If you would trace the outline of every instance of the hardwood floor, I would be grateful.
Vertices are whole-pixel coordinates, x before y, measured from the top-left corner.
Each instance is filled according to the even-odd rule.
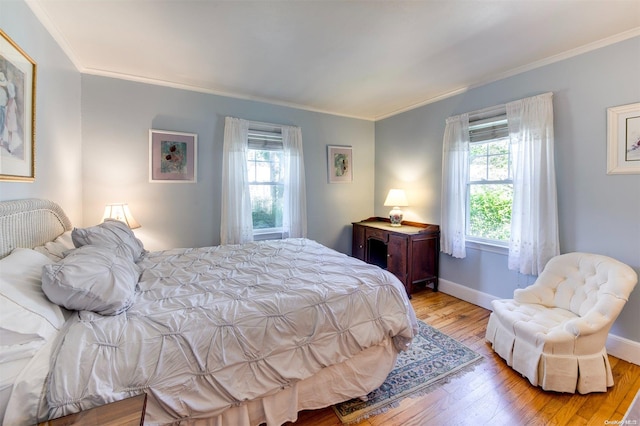
[[[424,396],[402,400],[399,407],[361,422],[359,426],[490,425],[595,425],[618,424],[640,388],[640,366],[609,356],[615,384],[608,392],[583,395],[546,392],[529,384],[528,380],[509,368],[503,360],[495,354],[484,339],[486,327],[490,311],[440,292],[434,293],[430,288],[415,292],[411,301],[418,318],[446,333],[484,356],[486,360],[476,366],[475,370],[436,388]],[[342,425],[330,407],[320,410],[301,412],[295,426],[337,426]]]

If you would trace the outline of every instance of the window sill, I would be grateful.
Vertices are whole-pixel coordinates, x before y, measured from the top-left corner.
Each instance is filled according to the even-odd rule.
[[[270,228],[266,229],[254,230],[253,237],[254,241],[272,240],[281,239],[285,238],[283,230],[278,228]]]
[[[496,243],[475,239],[467,239],[465,245],[467,249],[483,251],[504,255],[508,255],[509,249],[505,242],[504,246],[503,244]]]

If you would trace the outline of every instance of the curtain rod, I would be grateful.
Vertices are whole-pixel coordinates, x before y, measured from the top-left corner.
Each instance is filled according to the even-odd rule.
[[[484,108],[470,112],[468,114],[470,120],[475,119],[475,120],[489,117],[502,114],[506,112],[506,103],[501,104]],[[519,99],[520,100],[539,97],[540,96],[544,96],[553,95],[553,92],[547,92],[541,94],[525,98]]]
[[[281,129],[285,127],[298,127],[296,126],[287,125],[281,124],[264,122],[249,120],[237,117],[231,117],[229,118],[233,118],[242,120],[246,121],[249,125],[249,126],[260,127],[273,128],[277,128]]]
[[[281,124],[263,122],[248,120],[247,121],[249,124],[249,126],[259,127],[278,128],[282,129],[284,127],[293,127],[293,126]]]

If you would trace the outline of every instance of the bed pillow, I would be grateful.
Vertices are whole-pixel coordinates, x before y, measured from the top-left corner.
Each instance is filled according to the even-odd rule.
[[[42,246],[34,247],[33,251],[34,250],[40,253],[45,255],[54,261],[59,261],[64,257],[64,253],[70,250],[76,248],[72,240],[72,231],[66,231],[55,239],[54,241],[48,242]]]
[[[83,310],[92,311],[102,315],[116,315],[127,310],[133,302],[136,287],[140,274],[138,266],[131,260],[117,254],[112,248],[91,245],[87,245],[67,253],[66,257],[57,263],[45,265],[42,270],[42,287],[44,292],[51,301],[68,309],[79,311]]]
[[[3,308],[0,332],[9,331],[2,337],[7,337],[9,333],[14,333],[28,335],[34,334],[46,339],[62,327],[65,321],[65,312],[57,305],[51,302],[42,291],[41,278],[43,266],[53,264],[52,260],[42,254],[30,249],[17,248],[13,250],[11,254],[0,260],[0,302]]]
[[[110,248],[120,255],[129,258],[135,262],[139,260],[142,255],[146,253],[143,246],[142,242],[136,238],[132,230],[123,222],[111,219],[106,219],[103,223],[89,228],[75,228],[72,232],[72,240],[76,248],[88,245],[93,245]]]

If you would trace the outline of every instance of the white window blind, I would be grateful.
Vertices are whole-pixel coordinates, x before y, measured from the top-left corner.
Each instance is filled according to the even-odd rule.
[[[248,139],[248,145],[249,149],[266,150],[270,151],[283,149],[282,135],[282,131],[281,127],[271,126],[264,124],[249,122]]]
[[[469,114],[469,140],[471,143],[506,138],[509,136],[509,131],[507,121],[506,109],[504,105],[501,106],[478,111]]]

